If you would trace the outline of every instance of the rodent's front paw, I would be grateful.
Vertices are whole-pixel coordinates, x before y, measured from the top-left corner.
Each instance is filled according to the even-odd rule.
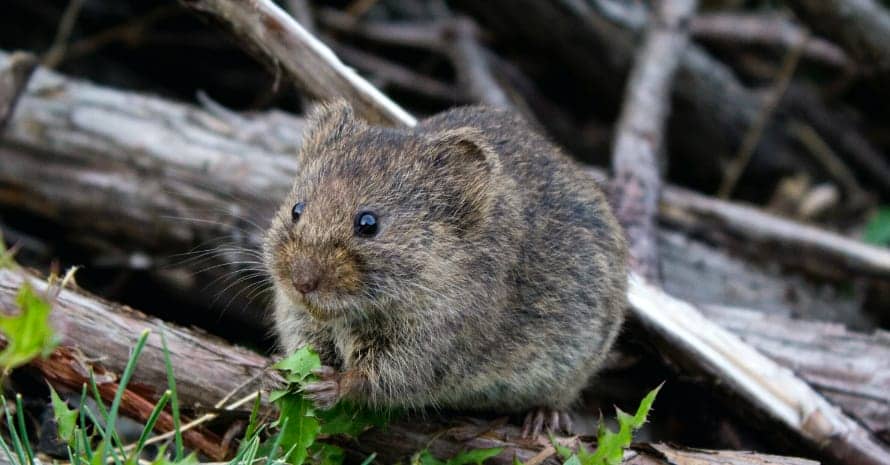
[[[325,365],[312,372],[320,379],[309,383],[302,388],[306,398],[313,402],[316,407],[325,410],[334,406],[339,399],[341,394],[340,383],[340,373],[333,368]]]

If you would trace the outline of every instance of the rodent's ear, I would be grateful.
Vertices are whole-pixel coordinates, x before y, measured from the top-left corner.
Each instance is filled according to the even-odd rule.
[[[434,134],[431,138],[433,145],[433,165],[439,167],[448,167],[460,172],[468,170],[481,170],[492,173],[500,170],[500,161],[496,151],[490,146],[482,132],[478,129],[470,127],[459,128],[447,130]]]
[[[302,146],[316,147],[342,137],[347,131],[365,125],[362,121],[356,119],[353,109],[348,102],[342,99],[337,99],[316,104],[310,110],[307,117],[308,123],[303,138]]]

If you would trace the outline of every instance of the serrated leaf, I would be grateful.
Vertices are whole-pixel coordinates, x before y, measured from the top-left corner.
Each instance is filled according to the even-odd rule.
[[[311,375],[313,370],[321,367],[321,362],[317,353],[308,346],[305,346],[294,353],[276,363],[273,367],[284,372],[287,381],[291,383],[302,383]]]
[[[633,439],[633,433],[644,425],[656,397],[662,386],[660,385],[647,394],[641,402],[635,414],[632,416],[616,408],[616,418],[619,424],[619,429],[617,433],[612,431],[606,427],[603,420],[601,419],[597,435],[597,449],[591,454],[581,448],[576,456],[578,460],[578,464],[569,464],[567,460],[564,465],[618,465],[622,462],[625,449],[630,446]]]
[[[51,401],[53,409],[54,419],[57,425],[58,437],[68,444],[72,444],[74,439],[75,430],[77,423],[78,411],[69,408],[66,402],[61,399],[54,389],[50,386]]]
[[[890,245],[890,206],[884,206],[877,211],[871,218],[866,225],[863,234],[863,241],[873,244],[880,245]]]
[[[297,395],[292,395],[279,399],[280,416],[279,425],[282,429],[281,436],[281,447],[288,452],[285,459],[290,465],[302,465],[308,456],[308,448],[313,445],[320,431],[319,420],[314,416],[312,402]]]
[[[0,316],[0,331],[6,334],[7,346],[0,354],[0,367],[7,371],[27,363],[37,356],[48,356],[58,343],[54,335],[49,322],[51,307],[50,303],[33,289],[26,281],[20,289],[16,298],[16,302],[19,308],[19,314],[11,316]]]

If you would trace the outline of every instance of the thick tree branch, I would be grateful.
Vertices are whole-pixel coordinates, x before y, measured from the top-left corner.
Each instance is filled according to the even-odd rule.
[[[697,8],[697,0],[668,0],[661,2],[638,55],[627,85],[624,104],[617,126],[612,158],[614,176],[612,200],[618,217],[625,229],[630,245],[630,260],[631,268],[653,282],[660,282],[655,225],[661,186],[659,155],[663,150],[662,144],[666,118],[670,111],[670,90],[673,78],[688,40],[688,33],[684,27]]]
[[[237,37],[263,60],[272,64],[276,72],[284,71],[286,79],[292,81],[311,96],[318,99],[345,97],[352,103],[360,114],[370,121],[381,124],[413,126],[417,120],[341,62],[331,50],[311,34],[271,0],[181,0],[182,4],[191,9],[209,14],[230,28]]]

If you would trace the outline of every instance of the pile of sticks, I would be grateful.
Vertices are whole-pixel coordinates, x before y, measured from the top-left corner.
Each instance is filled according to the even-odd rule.
[[[560,118],[548,118],[548,106],[524,91],[522,73],[483,47],[477,18],[498,34],[510,33],[539,43],[540,21],[557,20],[572,27],[554,29],[539,46],[565,55],[576,73],[623,97],[611,151],[613,173],[589,169],[610,191],[631,243],[633,272],[628,297],[641,336],[674,367],[720,389],[728,407],[813,458],[844,464],[890,464],[890,338],[886,332],[856,333],[839,324],[792,318],[792,311],[805,308],[812,317],[850,307],[849,299],[825,296],[808,278],[838,282],[852,275],[878,286],[890,283],[890,251],[727,200],[748,165],[770,151],[795,155],[789,135],[768,124],[780,103],[776,95],[799,95],[798,102],[812,117],[807,122],[841,148],[852,163],[867,168],[877,189],[890,189],[888,161],[858,131],[823,127],[825,110],[806,87],[795,87],[787,73],[776,82],[777,92],[763,99],[739,83],[728,68],[690,40],[690,35],[720,35],[720,16],[695,16],[695,0],[665,0],[652,12],[625,2],[476,2],[463,6],[472,17],[452,15],[421,28],[410,24],[362,22],[354,15],[326,9],[301,24],[270,0],[184,0],[181,5],[222,23],[245,48],[312,99],[347,98],[361,115],[376,124],[414,126],[415,117],[342,62],[338,55],[383,80],[441,97],[511,108],[558,133]],[[278,111],[238,115],[208,100],[200,107],[90,84],[42,68],[30,75],[34,60],[0,52],[0,125],[0,204],[59,226],[64,239],[119,267],[151,270],[174,292],[205,302],[222,293],[232,307],[222,318],[262,332],[262,305],[251,299],[265,287],[255,269],[263,222],[298,170],[293,154],[299,149],[302,119]],[[77,388],[83,381],[84,365],[102,368],[111,378],[123,368],[131,345],[144,329],[153,329],[135,381],[146,389],[132,392],[121,407],[130,416],[143,419],[166,384],[158,332],[167,334],[183,403],[199,411],[209,399],[245,400],[278,382],[265,357],[231,345],[208,334],[176,326],[76,289],[57,289],[54,317],[65,339],[52,358],[33,363],[52,384]],[[781,18],[775,40],[793,43],[788,68],[803,56],[838,66],[868,63],[870,73],[887,73],[886,12],[866,0],[847,7],[834,2],[791,1],[789,6],[826,39],[813,39]],[[553,458],[553,447],[521,441],[513,426],[471,418],[436,417],[400,422],[345,445],[350,454],[382,453],[381,459],[395,461],[425,446],[444,457],[469,447],[506,447],[497,460],[536,463]],[[318,39],[314,27],[389,44],[409,43],[448,57],[456,70],[459,87],[415,76],[339,41]],[[709,197],[664,182],[660,161],[666,150],[700,158],[702,150],[731,152],[740,146],[719,189],[724,198]],[[626,455],[626,463],[808,463],[801,459],[732,452],[692,451],[662,444],[645,444]],[[15,293],[26,279],[48,292],[49,284],[23,270],[0,270],[0,301],[4,312],[12,311]],[[185,440],[208,457],[222,461],[229,452],[220,436],[199,426]],[[47,257],[46,237],[33,239],[28,231],[10,231],[24,254]],[[694,305],[703,289],[687,289],[684,283],[705,283],[722,274],[727,278],[711,286],[722,304]],[[754,295],[726,306],[726,279],[741,287],[765,287]],[[695,127],[710,145],[670,133],[668,115],[678,127]],[[201,243],[206,253],[170,264],[170,255],[191,249]],[[781,272],[757,264],[764,254],[785,267]],[[223,401],[214,410],[241,405]],[[671,113],[671,106],[696,110]],[[743,260],[725,250],[742,250]],[[569,37],[581,40],[565,47]]]

